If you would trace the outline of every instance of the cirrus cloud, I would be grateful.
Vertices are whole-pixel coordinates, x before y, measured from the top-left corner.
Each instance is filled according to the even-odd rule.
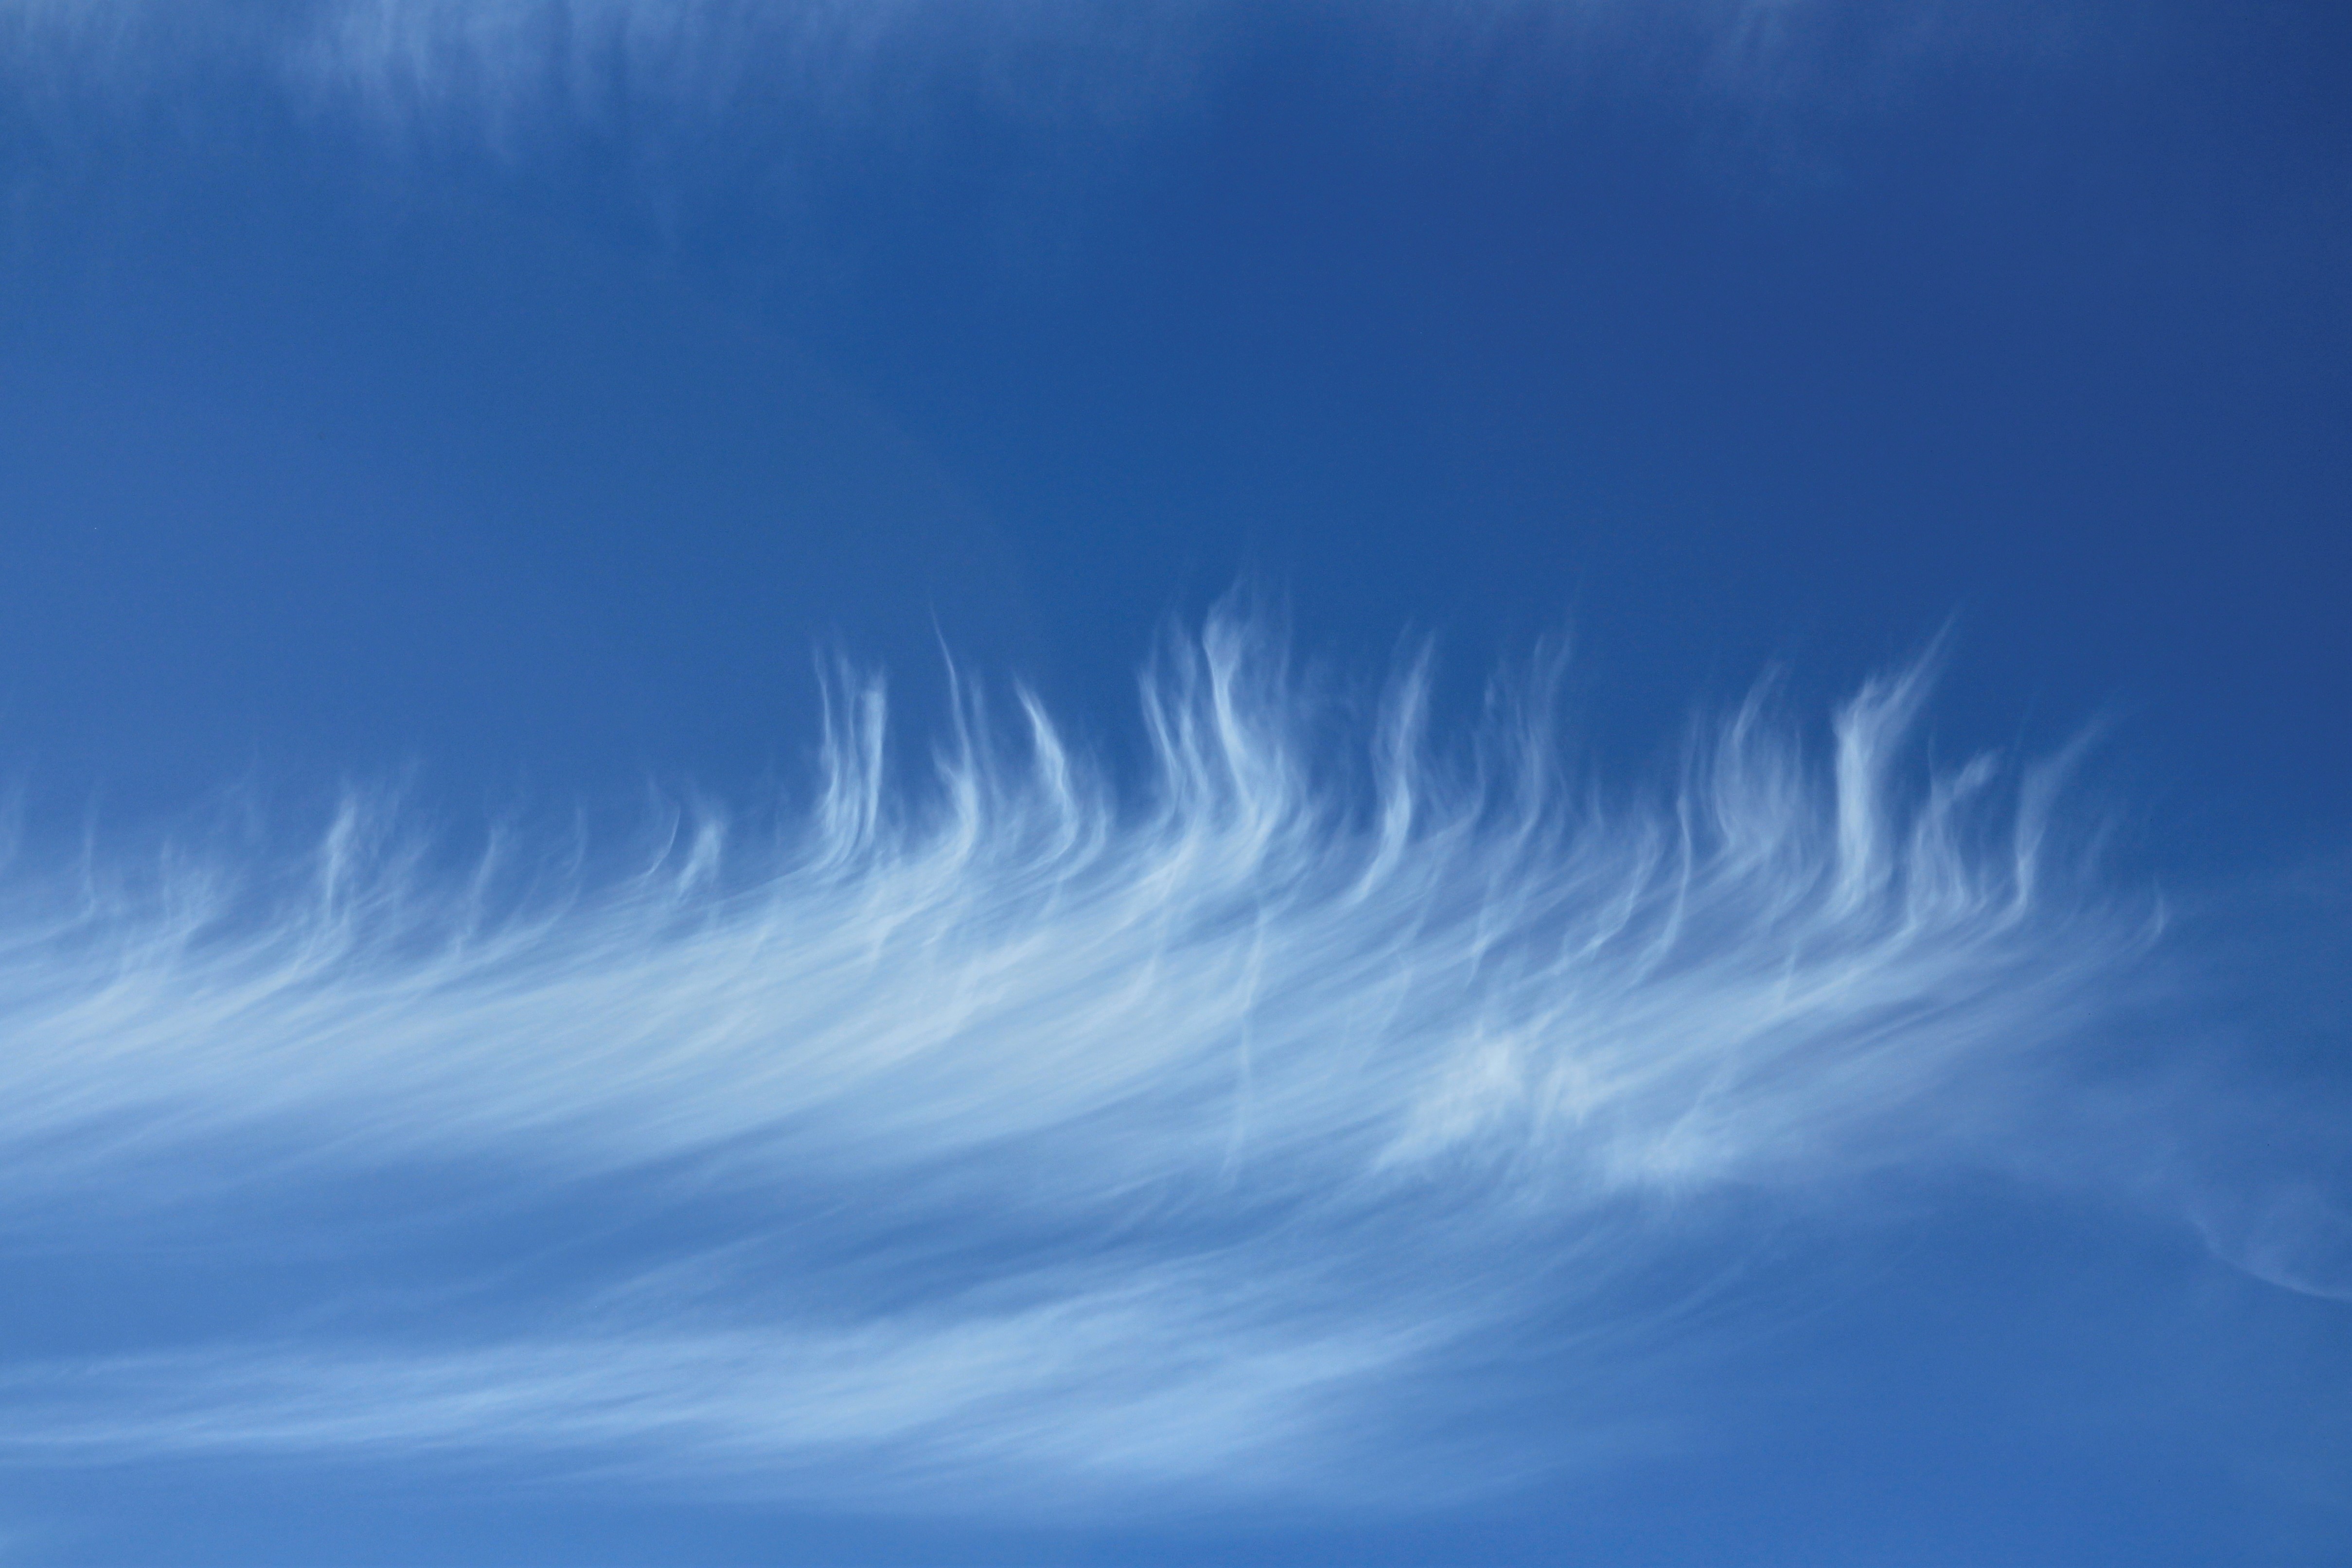
[[[18,874],[0,920],[0,1123],[19,1239],[68,1214],[79,1242],[155,1237],[266,1252],[310,1227],[316,1253],[226,1326],[6,1366],[7,1449],[42,1462],[234,1452],[625,1471],[652,1485],[1003,1511],[1195,1494],[1433,1496],[1595,1446],[1654,1441],[1661,1368],[1704,1344],[1701,1302],[1759,1217],[1860,1223],[1885,1192],[1981,1173],[2099,1187],[2126,1207],[2171,1182],[2146,1155],[2191,1108],[2176,1093],[2046,1150],[2156,990],[2161,907],[2103,883],[2057,804],[2062,763],[1926,769],[1905,760],[1928,682],[1924,666],[1871,683],[1840,710],[1826,756],[1760,697],[1696,742],[1673,789],[1603,806],[1565,769],[1547,668],[1496,686],[1474,736],[1433,741],[1426,665],[1407,669],[1347,750],[1265,634],[1229,614],[1169,648],[1143,686],[1152,767],[1122,787],[1024,697],[1003,724],[970,689],[928,787],[891,763],[879,685],[839,677],[816,791],[765,835],[705,818],[636,873],[582,872],[579,844],[511,838],[464,872],[425,852],[389,812],[349,805],[316,852],[292,860],[183,853],[143,878],[98,856],[69,878]],[[1536,1361],[1580,1391],[1585,1414],[1531,1449],[1433,1436]]]

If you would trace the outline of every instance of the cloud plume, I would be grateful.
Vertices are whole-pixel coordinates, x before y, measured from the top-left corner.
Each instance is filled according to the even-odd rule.
[[[1143,685],[1150,767],[1122,784],[1024,697],[992,706],[967,685],[929,779],[891,758],[880,686],[842,676],[809,796],[766,832],[689,821],[646,868],[609,873],[583,847],[512,836],[465,868],[424,850],[390,812],[347,806],[314,852],[270,862],[184,851],[139,877],[93,852],[71,876],[16,871],[0,920],[0,1146],[12,1171],[6,1231],[297,1252],[228,1320],[0,1367],[7,1448],[22,1461],[271,1453],[624,1470],[651,1484],[1002,1509],[1196,1491],[1317,1495],[1410,1454],[1423,1493],[1502,1463],[1436,1464],[1438,1411],[1475,1412],[1521,1361],[1581,1380],[1592,1440],[1639,1427],[1647,1360],[1669,1354],[1731,1216],[1866,1210],[1875,1190],[1972,1171],[2021,1170],[2038,1120],[2063,1107],[2140,997],[2162,923],[2154,899],[2103,889],[2057,808],[2059,767],[1908,762],[1926,668],[1874,681],[1837,711],[1827,752],[1760,697],[1694,742],[1674,786],[1606,804],[1564,762],[1549,664],[1496,686],[1471,736],[1433,739],[1426,668],[1408,668],[1344,746],[1348,705],[1314,700],[1265,634],[1229,614],[1167,647]]]

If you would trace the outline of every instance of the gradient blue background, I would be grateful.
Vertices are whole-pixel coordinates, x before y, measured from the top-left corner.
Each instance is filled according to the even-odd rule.
[[[1435,632],[1460,695],[1492,661],[1565,627],[1580,649],[1574,696],[1602,773],[1631,779],[1666,762],[1691,711],[1733,699],[1776,663],[1807,698],[1833,695],[1955,626],[1934,747],[2049,743],[2108,716],[2096,789],[2125,812],[2135,873],[2204,889],[2292,873],[2342,852],[2352,749],[2352,10],[2336,4],[1998,6],[1922,37],[1860,6],[1793,7],[1785,42],[1727,65],[1717,12],[1667,9],[1595,41],[1542,5],[1382,10],[1287,4],[1214,16],[1137,104],[1114,48],[1023,23],[1044,87],[986,91],[968,38],[861,77],[876,105],[827,114],[759,99],[696,116],[646,106],[620,80],[497,145],[460,126],[392,137],[222,65],[139,95],[70,76],[0,101],[0,741],[32,831],[166,819],[257,779],[290,794],[395,778],[447,814],[638,799],[650,782],[753,800],[806,760],[821,645],[887,665],[919,718],[938,698],[938,645],[1031,680],[1085,729],[1130,735],[1132,674],[1158,626],[1247,577],[1278,591],[1307,653],[1377,670],[1406,632]],[[845,1520],[366,1471],[163,1468],[0,1481],[18,1513],[99,1511],[116,1533],[65,1552],[130,1561],[2336,1562],[2352,1551],[2352,1327],[2345,1309],[2231,1275],[2182,1237],[2129,1236],[1995,1197],[1865,1258],[1778,1258],[1806,1297],[1790,1327],[1721,1372],[1722,1451],[1639,1457],[1429,1518],[1181,1518],[1034,1529]],[[2267,1043],[2305,1071],[2344,1070],[2336,1020],[2296,1019]],[[20,1262],[0,1333],[54,1334],[60,1308]]]

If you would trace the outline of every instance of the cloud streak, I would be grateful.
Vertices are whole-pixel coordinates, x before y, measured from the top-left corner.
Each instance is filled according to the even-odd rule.
[[[1425,1497],[1595,1446],[1646,1441],[1664,1361],[1689,1351],[1709,1288],[1758,1216],[1866,1214],[1879,1193],[1973,1171],[2020,1174],[2145,998],[2162,924],[2155,901],[2104,889],[2055,811],[2060,767],[1906,762],[1927,671],[1874,680],[1839,710],[1826,757],[1760,696],[1695,741],[1675,787],[1609,806],[1572,782],[1555,728],[1554,664],[1496,686],[1472,737],[1433,740],[1426,666],[1407,669],[1344,747],[1348,705],[1315,702],[1263,632],[1225,615],[1167,649],[1143,685],[1152,765],[1120,786],[1026,698],[992,707],[968,686],[928,784],[890,758],[879,685],[836,681],[816,788],[770,832],[690,821],[645,871],[585,871],[582,847],[515,837],[454,869],[380,811],[348,806],[315,853],[289,862],[181,853],[144,878],[93,856],[72,877],[16,873],[0,919],[0,1148],[12,1170],[7,1231],[241,1249],[324,1248],[230,1325],[0,1368],[6,1448],[22,1462],[272,1454],[628,1472],[646,1484],[1013,1512],[1208,1493]],[[1539,1363],[1580,1390],[1584,1414],[1535,1444],[1481,1426],[1516,1371]],[[2121,1138],[2067,1150],[2065,1180],[2146,1185]]]
[[[816,136],[831,129],[921,124],[945,105],[977,104],[1014,120],[1116,129],[1184,99],[1227,13],[1221,5],[1160,4],[1119,8],[1045,2],[1003,7],[953,0],[310,0],[258,7],[209,0],[0,0],[0,63],[26,86],[135,98],[190,85],[270,90],[293,105],[374,130],[401,145],[479,145],[514,158],[585,135],[620,142],[646,157],[679,140],[702,151],[714,126],[749,133],[782,126]]]
[[[1217,0],[1156,0],[1117,5],[1045,0],[997,5],[974,0],[292,0],[257,7],[222,0],[0,0],[0,65],[34,90],[140,97],[173,83],[263,87],[332,121],[360,124],[404,147],[480,146],[511,159],[587,139],[644,161],[710,159],[724,148],[788,164],[822,152],[834,135],[909,137],[975,107],[1003,124],[1113,141],[1197,107],[1268,14]],[[2081,16],[2027,7],[1962,7],[1934,0],[1875,8],[1833,0],[1477,0],[1465,4],[1398,0],[1337,19],[1295,6],[1292,21],[1341,25],[1355,37],[1386,41],[1396,69],[1439,78],[1457,69],[1522,107],[1608,78],[1675,100],[1851,108],[1896,98],[1927,63],[1967,57],[2018,64],[2062,54]]]

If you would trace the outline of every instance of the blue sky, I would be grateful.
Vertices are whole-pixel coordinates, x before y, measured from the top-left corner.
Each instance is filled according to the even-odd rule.
[[[1370,0],[1359,5],[936,0],[0,0],[0,740],[14,811],[0,908],[0,1137],[15,1176],[0,1215],[0,1558],[36,1562],[2336,1562],[2352,1546],[2352,27],[2336,6]]]

